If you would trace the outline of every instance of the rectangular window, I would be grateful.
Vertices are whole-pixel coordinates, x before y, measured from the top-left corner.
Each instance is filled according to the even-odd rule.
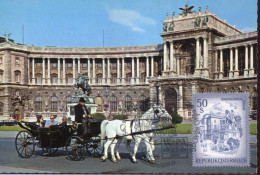
[[[87,68],[87,63],[84,63],[82,64],[83,68]]]
[[[68,84],[72,84],[73,82],[73,78],[72,77],[68,77]]]
[[[20,65],[20,61],[19,57],[16,57],[15,60],[15,65],[18,65],[16,66]]]
[[[57,84],[57,76],[53,76],[52,79],[52,84]]]
[[[52,63],[52,68],[57,68],[57,63]]]
[[[39,85],[43,84],[41,82],[41,75],[37,75],[37,84]]]

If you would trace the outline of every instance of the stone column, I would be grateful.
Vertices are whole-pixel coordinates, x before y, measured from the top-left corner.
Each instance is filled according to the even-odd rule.
[[[177,64],[176,69],[176,74],[179,75],[180,73],[180,65],[179,61],[180,63],[180,59],[179,56],[176,60]]]
[[[145,83],[148,83],[149,75],[149,58],[147,55],[146,60],[146,74]]]
[[[203,40],[204,47],[202,48],[204,48],[203,53],[204,60],[203,63],[203,76],[205,77],[209,77],[208,64],[208,44],[207,39],[209,38],[204,37]]]
[[[60,58],[57,58],[58,62],[58,82],[57,80],[58,84],[59,85],[60,85],[60,81],[61,83],[60,78]]]
[[[125,82],[125,69],[124,71],[125,66],[124,62],[124,58],[122,58],[122,84],[126,83]]]
[[[90,80],[90,58],[87,58],[87,70],[89,78]]]
[[[139,79],[140,75],[139,77],[140,72],[139,71],[139,57],[137,57],[137,63],[136,68],[137,66],[136,71],[137,69],[136,78],[136,84],[139,84]]]
[[[75,83],[76,76],[75,73],[75,58],[72,58],[73,62],[73,86]]]
[[[105,58],[102,58],[102,84],[105,84],[106,83],[105,78]]]
[[[179,84],[179,99],[178,114],[179,114],[184,117],[183,112],[183,88],[182,84]]]
[[[174,50],[173,41],[171,41],[170,44],[170,70],[172,73],[173,69],[174,66],[173,65],[174,61],[174,57],[173,59],[174,55],[174,51],[172,50]]]
[[[63,85],[66,85],[66,74],[65,70],[66,70],[65,58],[63,58]]]
[[[199,71],[200,65],[200,60],[199,62],[200,58],[200,46],[199,37],[194,38],[196,39],[196,65],[194,75],[196,76],[200,76],[200,69]],[[178,65],[177,66],[178,68]]]
[[[77,73],[80,73],[80,58],[78,58],[78,69]]]
[[[215,77],[213,78],[217,79],[218,77],[218,50],[216,50],[215,53],[215,68],[214,73]]]
[[[219,68],[220,66],[219,75],[219,79],[222,79],[223,77],[223,49],[220,49],[220,63]]]
[[[248,77],[248,45],[245,45],[245,65],[244,74],[244,78]]]
[[[35,84],[35,58],[32,58],[32,84]]]
[[[239,74],[238,65],[238,47],[236,47],[235,50],[235,67],[234,74],[234,78],[237,78]]]
[[[42,67],[43,76],[42,77],[42,85],[45,85],[46,84],[45,73],[45,58],[42,58],[43,62]]]
[[[134,57],[130,58],[132,59],[131,62],[132,60],[131,68],[132,70],[130,71],[132,71],[131,84],[134,84],[135,83],[134,79],[135,81],[134,74]]]
[[[117,84],[121,83],[120,82],[120,61],[118,57],[117,59]]]
[[[107,84],[110,84],[110,78],[111,76],[110,73],[111,75],[110,70],[110,58],[107,58]]]
[[[233,78],[233,48],[230,48],[230,68],[229,75],[229,79]]]
[[[50,58],[48,58],[48,78],[47,76],[48,80],[48,85],[51,85],[51,81],[50,72]]]
[[[151,59],[151,77],[155,76],[154,75],[154,56],[152,56]]]
[[[254,76],[254,64],[253,59],[254,61],[253,54],[253,45],[254,44],[250,45],[250,64],[249,75],[250,77]]]
[[[96,83],[95,74],[95,58],[91,59],[93,60],[93,65],[92,63],[93,67],[92,72],[93,70],[92,77],[92,84],[95,84]]]
[[[167,44],[168,43],[164,42],[164,51],[163,64],[163,71],[167,71],[167,65],[168,55],[167,48]]]
[[[30,77],[30,59],[28,56],[27,61],[28,59],[28,65],[27,63],[28,67],[27,65],[28,73],[27,71],[28,75],[28,84],[31,84]],[[6,79],[4,75],[3,78],[3,82],[6,82]]]

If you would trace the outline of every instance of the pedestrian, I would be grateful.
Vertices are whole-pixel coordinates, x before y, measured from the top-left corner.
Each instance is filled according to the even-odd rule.
[[[59,122],[55,121],[55,116],[51,115],[50,118],[50,120],[47,120],[45,124],[45,127],[49,127],[55,125],[59,124],[57,123]]]

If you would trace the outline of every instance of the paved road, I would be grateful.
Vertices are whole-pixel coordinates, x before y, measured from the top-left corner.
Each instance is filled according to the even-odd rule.
[[[250,144],[251,160],[251,167],[239,168],[233,168],[229,167],[221,168],[216,167],[204,168],[196,168],[192,167],[191,156],[191,146],[192,145],[188,144],[188,157],[184,158],[179,158],[161,159],[159,157],[156,165],[152,165],[144,161],[139,160],[138,164],[131,163],[129,154],[126,150],[124,142],[121,144],[120,149],[122,160],[117,163],[112,163],[109,159],[105,162],[101,162],[99,158],[88,157],[81,161],[71,161],[66,159],[65,151],[61,150],[59,151],[52,157],[42,155],[42,151],[38,148],[32,158],[26,159],[19,158],[17,153],[15,149],[15,138],[0,138],[0,173],[210,173],[256,173],[256,150],[257,152],[256,144]],[[155,155],[159,155],[162,146],[158,144],[155,151]],[[142,147],[139,149],[142,150]]]

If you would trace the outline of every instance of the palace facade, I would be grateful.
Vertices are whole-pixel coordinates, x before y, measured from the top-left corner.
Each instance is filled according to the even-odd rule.
[[[66,115],[67,109],[66,105],[70,102],[70,98],[79,90],[74,87],[78,73],[83,73],[87,72],[90,78],[89,82],[92,88],[92,95],[95,99],[98,106],[97,112],[104,112],[103,104],[109,104],[109,110],[115,114],[133,115],[136,109],[141,113],[147,110],[149,106],[156,102],[156,86],[160,86],[159,100],[168,112],[177,112],[187,120],[191,120],[191,113],[192,93],[202,92],[206,93],[217,92],[248,92],[250,96],[250,114],[252,118],[256,115],[257,79],[257,32],[244,33],[214,15],[209,11],[190,12],[166,17],[161,35],[163,39],[163,44],[142,46],[110,47],[99,48],[79,47],[41,47],[16,44],[6,38],[4,42],[0,43],[0,120],[8,120],[19,114],[24,120],[35,121],[37,115],[42,115],[47,118],[52,114],[59,117]]]

